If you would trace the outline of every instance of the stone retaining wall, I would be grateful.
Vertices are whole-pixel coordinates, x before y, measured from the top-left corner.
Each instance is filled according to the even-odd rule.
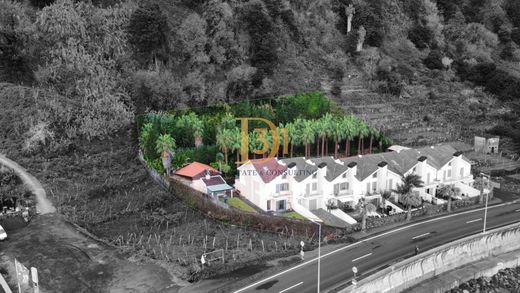
[[[443,273],[454,269],[486,258],[520,249],[520,224],[514,224],[508,226],[490,231],[485,234],[478,234],[435,248],[420,255],[408,259],[378,272],[358,282],[357,287],[351,286],[339,292],[361,292],[365,293],[386,292],[400,292]]]

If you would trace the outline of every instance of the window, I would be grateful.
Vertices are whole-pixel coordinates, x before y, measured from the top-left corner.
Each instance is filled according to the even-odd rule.
[[[286,179],[287,177],[287,173],[285,173],[282,175],[282,179]]]
[[[312,184],[312,191],[316,191],[317,189],[317,183],[315,182],[313,183]]]
[[[430,173],[428,173],[427,176],[427,184],[431,183],[430,182]]]
[[[446,177],[446,170],[444,170],[443,173],[443,178],[445,181]]]
[[[416,168],[415,166],[412,170],[412,173],[415,173],[416,172]]]
[[[276,187],[276,192],[279,193],[284,191],[288,191],[289,189],[289,184],[287,183],[283,183],[281,184],[277,184]]]
[[[268,211],[271,210],[271,202],[269,199],[267,202],[267,209]]]
[[[312,175],[312,179],[316,179],[317,177],[317,172],[316,172]]]
[[[451,169],[449,169],[447,175],[448,178],[452,177],[451,176]]]
[[[449,161],[448,166],[451,166],[453,164],[450,162]]]
[[[342,178],[346,178],[347,177],[347,173],[345,172],[342,176]]]
[[[338,183],[339,184],[334,184],[334,195],[340,194],[339,193],[340,184]]]
[[[377,182],[373,182],[372,185],[372,190],[375,192],[377,189]]]
[[[349,188],[349,184],[348,182],[344,182],[340,184],[340,190],[348,190]]]
[[[461,168],[460,171],[460,177],[464,177],[464,168]]]
[[[372,178],[377,178],[377,172],[375,172],[374,174],[373,172]]]
[[[286,210],[286,200],[279,200],[281,201],[277,201],[277,210]]]
[[[370,191],[370,183],[367,183],[366,190],[367,193],[371,192]]]
[[[393,181],[394,180],[390,179],[388,181],[388,189],[392,189],[393,187]]]

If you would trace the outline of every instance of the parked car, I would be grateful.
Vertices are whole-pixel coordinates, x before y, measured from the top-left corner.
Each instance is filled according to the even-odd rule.
[[[7,237],[7,235],[5,231],[1,225],[0,226],[0,241],[3,240],[5,240]]]

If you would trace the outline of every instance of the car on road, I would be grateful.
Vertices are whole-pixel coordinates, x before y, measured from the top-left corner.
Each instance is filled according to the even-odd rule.
[[[0,241],[3,240],[5,240],[7,238],[7,234],[1,225],[0,226]]]

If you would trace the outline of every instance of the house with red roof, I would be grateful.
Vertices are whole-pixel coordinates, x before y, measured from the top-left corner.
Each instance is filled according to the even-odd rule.
[[[198,162],[194,162],[177,170],[174,174],[174,176],[179,176],[188,181],[190,187],[215,198],[223,196],[227,193],[232,197],[233,195],[233,187],[227,184],[225,180],[221,176],[219,171],[208,165]]]
[[[174,174],[182,177],[189,180],[194,181],[206,176],[207,171],[212,175],[216,175],[220,174],[219,171],[208,165],[201,163],[197,162],[193,162],[177,170]]]
[[[239,176],[235,183],[235,188],[250,201],[265,211],[283,211],[291,209],[292,198],[290,192],[288,179],[285,175],[287,167],[283,162],[273,158],[263,159],[251,160],[242,165],[238,168]]]

